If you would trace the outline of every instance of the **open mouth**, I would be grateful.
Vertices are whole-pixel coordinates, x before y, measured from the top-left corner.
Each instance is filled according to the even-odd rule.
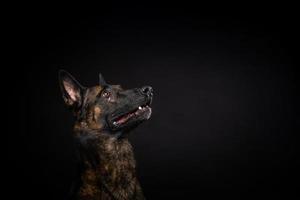
[[[150,109],[149,105],[142,105],[144,106],[139,106],[139,107],[133,110],[132,111],[122,115],[114,119],[113,120],[113,126],[118,127],[123,125],[131,121],[139,120],[146,120],[150,118],[151,114],[151,107]]]

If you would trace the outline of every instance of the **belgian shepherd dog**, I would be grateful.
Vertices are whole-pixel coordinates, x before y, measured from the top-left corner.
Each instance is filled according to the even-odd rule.
[[[136,200],[145,199],[136,174],[136,166],[132,147],[128,139],[128,134],[141,123],[149,119],[151,115],[151,105],[153,94],[153,89],[149,86],[125,90],[119,85],[108,85],[100,73],[99,78],[99,84],[93,87],[84,87],[71,75],[62,69],[59,73],[59,82],[63,98],[66,104],[75,116],[74,136],[79,157],[79,166],[78,179],[75,180],[71,190],[70,199],[87,200]]]

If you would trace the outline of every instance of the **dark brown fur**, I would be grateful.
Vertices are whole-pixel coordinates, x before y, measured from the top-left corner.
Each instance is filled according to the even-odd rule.
[[[133,154],[132,148],[127,138],[119,140],[105,135],[100,132],[94,131],[95,138],[86,141],[89,145],[93,146],[93,150],[96,158],[90,158],[83,155],[82,158],[83,169],[81,173],[81,185],[79,191],[79,199],[143,199],[143,195],[138,181],[136,176],[134,155]]]

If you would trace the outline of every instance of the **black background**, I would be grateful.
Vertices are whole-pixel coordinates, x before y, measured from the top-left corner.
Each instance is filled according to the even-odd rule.
[[[296,152],[297,143],[296,120],[296,69],[294,56],[297,24],[296,16],[291,12],[287,14],[269,13],[257,13],[222,15],[201,15],[198,9],[137,7],[125,8],[103,7],[97,16],[78,15],[51,12],[37,13],[25,12],[17,16],[12,37],[18,40],[12,48],[18,52],[17,61],[19,66],[11,67],[17,80],[13,90],[19,115],[12,114],[21,130],[14,134],[9,150],[18,176],[17,180],[13,179],[10,185],[18,188],[11,196],[19,195],[42,199],[64,199],[75,172],[75,160],[72,130],[73,119],[71,114],[66,108],[61,97],[57,76],[59,69],[65,69],[75,76],[84,86],[92,86],[98,83],[98,72],[102,73],[107,81],[112,84],[120,84],[126,89],[150,84],[154,89],[153,114],[151,119],[134,131],[130,137],[135,150],[140,180],[147,199],[200,199],[206,197],[237,197],[241,198],[291,196],[297,193],[298,186],[297,181],[298,156]]]

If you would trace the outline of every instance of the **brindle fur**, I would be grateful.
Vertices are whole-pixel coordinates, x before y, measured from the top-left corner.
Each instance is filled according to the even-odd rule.
[[[79,175],[79,179],[74,181],[71,197],[71,199],[86,200],[127,200],[131,199],[140,200],[145,199],[136,174],[136,166],[132,147],[126,136],[125,131],[118,131],[114,133],[108,128],[104,116],[108,105],[99,100],[99,96],[104,89],[101,85],[89,88],[84,88],[69,74],[64,71],[60,73],[60,81],[64,99],[66,103],[73,111],[76,117],[76,121],[74,127],[74,137],[78,147],[80,168]],[[121,87],[113,84],[110,88],[114,91],[119,92],[123,91]]]

